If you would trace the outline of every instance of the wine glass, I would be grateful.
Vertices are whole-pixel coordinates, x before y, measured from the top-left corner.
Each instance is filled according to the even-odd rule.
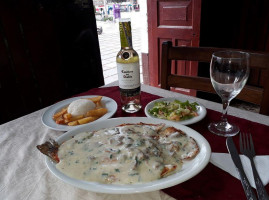
[[[242,89],[245,85],[247,81],[249,74],[250,69],[249,68],[249,54],[244,52],[238,51],[222,51],[213,53],[210,65],[210,76],[212,84],[215,90],[222,100],[223,108],[221,119],[219,122],[210,123],[208,127],[209,131],[213,133],[218,135],[227,137],[236,135],[240,131],[239,127],[235,125],[228,122],[227,117],[227,112],[230,101],[239,94]]]

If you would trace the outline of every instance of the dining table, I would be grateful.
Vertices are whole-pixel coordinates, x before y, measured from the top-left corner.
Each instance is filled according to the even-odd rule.
[[[41,120],[42,116],[48,108],[47,107],[0,125],[0,200],[16,200],[20,199],[25,200],[46,200],[51,199],[56,200],[71,200],[75,199],[90,200],[124,200],[122,199],[135,200],[139,199],[144,200],[201,199],[246,199],[243,188],[239,179],[214,164],[211,159],[206,166],[195,176],[179,184],[159,190],[141,193],[127,194],[116,194],[98,193],[78,188],[59,179],[49,170],[45,162],[45,155],[38,151],[36,146],[43,143],[51,138],[55,139],[64,134],[66,131],[53,130],[44,125]],[[145,117],[145,106],[152,101],[164,97],[183,98],[195,101],[205,106],[207,112],[205,117],[197,123],[186,125],[200,134],[207,140],[210,145],[212,153],[229,155],[226,145],[226,138],[210,133],[207,127],[210,122],[220,120],[222,109],[222,105],[211,101],[143,84],[141,86],[141,95],[142,109],[136,113],[126,113],[121,109],[120,94],[117,81],[101,87],[92,89],[74,96],[95,95],[108,97],[116,101],[117,109],[112,118],[127,117]],[[233,123],[239,126],[242,131],[251,133],[254,141],[256,154],[263,156],[269,155],[269,117],[261,114],[233,107],[229,107],[228,114],[228,120]],[[239,137],[237,134],[233,139],[239,152]],[[269,194],[269,183],[265,187]]]

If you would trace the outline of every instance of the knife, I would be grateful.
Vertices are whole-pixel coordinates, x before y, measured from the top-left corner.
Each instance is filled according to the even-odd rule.
[[[248,200],[257,200],[257,199],[246,176],[244,172],[242,164],[238,153],[234,143],[232,137],[228,137],[226,140],[226,144],[229,152],[234,163],[240,178],[241,182],[242,183],[245,194]]]

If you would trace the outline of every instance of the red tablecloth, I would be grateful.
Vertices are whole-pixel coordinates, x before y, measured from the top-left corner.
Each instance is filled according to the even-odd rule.
[[[183,183],[163,190],[164,192],[177,199],[246,199],[242,186],[240,181],[229,174],[228,173],[209,163],[203,171],[191,179]],[[238,125],[242,131],[251,132],[253,137],[256,153],[260,155],[268,155],[269,153],[268,143],[269,139],[269,126],[264,125],[246,120],[244,119],[231,116],[228,116],[228,120]],[[208,109],[207,110],[207,114],[204,119],[197,123],[189,126],[201,134],[207,139],[211,146],[212,152],[217,152],[228,153],[226,146],[226,138],[214,135],[208,131],[207,127],[210,121],[216,121],[220,119],[221,113]],[[140,116],[144,118],[145,114],[142,108],[138,113],[132,114],[128,114],[122,111],[120,105],[119,91],[118,87],[108,87],[106,88],[98,88],[92,89],[79,95],[101,95],[109,97],[115,100],[119,104],[116,114],[112,117],[123,117]],[[143,108],[151,101],[161,97],[147,93],[142,92],[142,96],[141,99]],[[239,136],[235,136],[234,140],[238,148]],[[269,194],[269,184],[267,184],[266,189]]]

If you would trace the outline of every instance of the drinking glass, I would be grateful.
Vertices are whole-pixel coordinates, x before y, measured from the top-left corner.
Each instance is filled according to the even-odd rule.
[[[210,123],[208,127],[209,131],[213,133],[218,135],[227,137],[236,135],[240,131],[239,127],[235,125],[228,122],[227,117],[227,111],[231,100],[238,95],[246,83],[248,78],[250,69],[249,68],[249,54],[244,52],[236,51],[222,51],[213,53],[210,65],[210,78],[213,86],[215,90],[222,100],[223,108],[221,119],[219,122]]]

